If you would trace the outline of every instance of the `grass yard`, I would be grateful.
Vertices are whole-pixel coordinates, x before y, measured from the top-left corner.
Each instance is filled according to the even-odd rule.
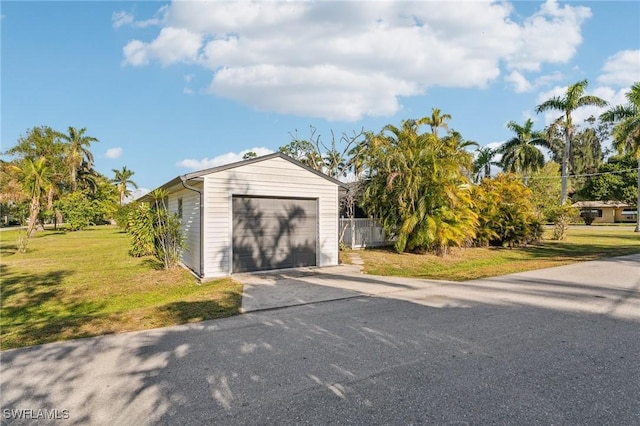
[[[633,233],[633,228],[591,227],[577,227],[570,229],[567,241],[554,241],[546,239],[540,244],[518,249],[498,248],[485,248],[457,249],[444,258],[429,254],[396,253],[391,249],[370,249],[357,251],[364,262],[364,272],[376,275],[387,275],[458,281],[462,281],[569,264],[582,261],[640,253],[640,233]]]
[[[228,278],[199,284],[187,270],[164,271],[153,258],[131,258],[127,253],[129,246],[128,236],[116,227],[104,226],[77,232],[43,231],[30,240],[27,253],[18,253],[16,243],[17,231],[0,231],[0,245],[1,309],[0,322],[1,350],[76,338],[152,328],[230,316],[238,313],[242,296],[242,286]]]

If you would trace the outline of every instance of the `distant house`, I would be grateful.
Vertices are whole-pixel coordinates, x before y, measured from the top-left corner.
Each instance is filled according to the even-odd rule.
[[[627,222],[631,223],[637,221],[637,212],[634,207],[629,204],[611,201],[580,201],[573,204],[573,207],[579,208],[581,217],[588,219],[592,219],[592,223],[608,223]]]
[[[310,266],[329,266],[338,264],[338,196],[342,183],[280,153],[268,155],[187,174],[177,177],[160,187],[168,191],[167,208],[180,218],[186,239],[186,248],[182,255],[182,263],[201,279],[225,276],[233,273]],[[149,202],[149,195],[140,199]]]

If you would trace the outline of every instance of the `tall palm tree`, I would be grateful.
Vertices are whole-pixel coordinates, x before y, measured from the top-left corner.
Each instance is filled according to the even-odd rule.
[[[116,186],[120,195],[120,205],[122,205],[125,197],[131,194],[131,191],[127,187],[129,185],[137,189],[138,187],[136,183],[130,179],[136,173],[131,170],[127,169],[127,167],[123,166],[122,170],[112,169],[115,175],[114,179],[110,181],[116,185]]]
[[[425,124],[430,126],[431,132],[434,136],[438,137],[438,129],[441,128],[448,130],[448,125],[445,121],[453,119],[450,114],[442,114],[440,109],[436,108],[432,108],[432,113],[430,117],[424,117],[418,120],[417,123],[419,125],[423,125]]]
[[[477,154],[474,163],[474,172],[476,176],[476,181],[479,181],[480,172],[483,172],[484,178],[491,178],[491,166],[496,164],[493,160],[497,151],[487,146],[476,149]]]
[[[473,153],[467,150],[471,147],[477,148],[480,145],[474,141],[464,139],[462,135],[457,131],[452,129],[447,135],[440,139],[448,148],[452,152],[456,152],[459,157],[458,160],[466,176],[471,179],[473,174],[474,164]]]
[[[47,164],[46,157],[41,157],[35,161],[29,158],[24,159],[18,164],[12,165],[11,170],[15,173],[25,195],[31,199],[29,210],[30,210],[29,221],[27,232],[27,236],[32,236],[40,210],[42,197],[46,195],[51,184],[51,171]]]
[[[629,152],[634,154],[638,165],[638,175],[637,179],[638,183],[637,210],[637,221],[635,231],[640,233],[640,82],[637,82],[632,85],[631,89],[626,95],[628,102],[626,105],[619,105],[608,110],[601,115],[600,119],[605,122],[616,123],[613,133],[615,147],[620,153]]]
[[[572,119],[572,113],[579,108],[585,106],[594,106],[603,107],[607,105],[606,101],[596,96],[590,95],[583,95],[588,85],[588,80],[585,79],[569,86],[566,92],[563,96],[554,96],[536,107],[536,112],[539,113],[547,111],[558,111],[563,114],[554,122],[554,126],[561,126],[564,132],[564,142],[561,173],[562,174],[561,193],[561,205],[565,203],[567,199],[568,167],[571,144],[575,130]]]
[[[79,130],[73,127],[68,127],[68,134],[62,134],[61,137],[66,143],[65,157],[67,165],[69,168],[71,184],[73,191],[77,190],[77,181],[78,171],[82,166],[84,160],[91,169],[93,166],[93,155],[89,149],[92,142],[98,142],[97,138],[85,135],[86,128],[82,128]]]
[[[514,132],[515,136],[498,148],[496,152],[502,155],[501,163],[504,170],[509,172],[522,173],[525,185],[527,184],[529,174],[539,169],[544,166],[545,159],[543,154],[538,147],[550,148],[549,142],[544,137],[543,132],[533,130],[533,121],[529,119],[522,126],[510,120],[506,127]]]

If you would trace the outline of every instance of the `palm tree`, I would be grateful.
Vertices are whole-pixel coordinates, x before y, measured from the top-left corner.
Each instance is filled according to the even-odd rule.
[[[129,185],[137,189],[138,187],[136,183],[130,179],[135,173],[127,168],[125,165],[121,170],[112,169],[116,177],[110,181],[116,185],[116,186],[120,195],[120,205],[122,205],[125,197],[131,194],[131,191],[126,187]]]
[[[431,132],[434,136],[438,137],[438,129],[441,128],[448,130],[448,126],[445,120],[451,120],[452,118],[450,114],[442,114],[440,109],[436,108],[432,108],[432,113],[430,117],[424,117],[418,120],[417,123],[419,125],[423,125],[425,124],[430,126]]]
[[[497,153],[502,154],[501,165],[505,171],[517,173],[522,173],[525,186],[527,183],[529,174],[539,169],[544,166],[545,159],[543,154],[538,147],[539,146],[549,149],[550,145],[542,132],[533,130],[533,121],[529,119],[522,126],[512,121],[507,124],[507,128],[513,131],[516,135],[497,149]]]
[[[603,107],[607,105],[606,101],[596,96],[590,95],[583,95],[588,85],[588,80],[585,79],[569,86],[566,92],[563,96],[554,96],[536,107],[536,112],[539,113],[547,111],[559,111],[563,113],[554,123],[554,126],[560,125],[564,132],[564,142],[561,173],[562,173],[561,194],[561,204],[564,205],[567,199],[568,165],[572,139],[575,130],[572,120],[572,113],[580,107],[592,105],[594,106]]]
[[[67,165],[69,168],[71,182],[73,191],[77,190],[77,179],[78,171],[85,160],[90,170],[93,166],[93,156],[89,148],[92,142],[98,142],[97,138],[85,135],[86,127],[79,130],[73,127],[68,127],[68,135],[62,134],[61,136],[64,141],[66,141],[66,152],[65,157]]]
[[[476,149],[477,154],[474,163],[474,172],[476,176],[476,182],[479,181],[480,172],[482,171],[484,175],[484,178],[491,178],[491,166],[496,164],[493,160],[496,153],[495,150],[487,146]]]
[[[462,138],[440,139],[433,133],[419,133],[420,123],[427,120],[404,120],[400,127],[388,125],[379,133],[368,138],[364,167],[370,170],[362,202],[365,209],[380,220],[388,234],[397,236],[395,247],[397,251],[414,250],[421,251],[431,249],[440,254],[446,254],[448,247],[463,245],[473,237],[478,217],[473,210],[469,182],[463,173],[467,158],[464,149],[466,142]]]
[[[23,191],[26,196],[31,198],[29,222],[27,230],[27,236],[32,236],[41,207],[41,198],[46,195],[51,184],[51,171],[47,165],[47,161],[45,157],[41,157],[35,161],[29,158],[23,159],[20,164],[15,164],[11,166],[12,171],[17,175],[17,179],[20,183]]]
[[[640,82],[637,82],[632,85],[631,90],[625,95],[628,101],[627,105],[619,105],[608,110],[601,115],[600,119],[605,122],[616,123],[613,133],[615,148],[621,153],[628,152],[634,154],[638,164],[638,180],[637,211],[637,221],[635,231],[640,233]]]

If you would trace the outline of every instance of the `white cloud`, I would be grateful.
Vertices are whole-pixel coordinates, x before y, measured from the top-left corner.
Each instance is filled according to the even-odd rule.
[[[146,43],[135,40],[128,43],[123,49],[125,56],[124,64],[136,65],[146,65],[152,59],[158,60],[163,65],[167,65],[180,62],[196,62],[198,51],[200,49],[202,37],[183,28],[165,27],[160,32],[159,36],[152,43]]]
[[[117,29],[125,25],[131,25],[135,19],[133,15],[124,11],[119,11],[117,12],[113,12],[112,17],[112,26]]]
[[[619,87],[630,86],[634,83],[640,80],[640,50],[623,50],[608,58],[602,69],[603,73],[598,78],[598,82],[602,84],[607,84]]]
[[[550,84],[563,78],[562,74],[560,72],[556,72],[549,74],[540,76],[536,78],[531,83],[520,71],[515,70],[505,76],[504,80],[510,84],[515,93],[521,93],[530,92],[540,87],[548,86]]]
[[[123,150],[121,147],[114,147],[116,148],[111,148],[106,151],[105,156],[106,158],[111,159],[116,159],[122,156]]]
[[[151,190],[147,188],[139,188],[135,189],[131,189],[131,194],[125,197],[123,201],[124,204],[126,204],[135,200],[136,200],[152,191]]]
[[[240,161],[242,161],[244,155],[250,152],[254,152],[259,156],[261,156],[273,153],[273,151],[264,147],[255,147],[250,149],[244,150],[238,153],[230,152],[210,159],[206,157],[202,159],[184,159],[177,163],[177,166],[194,170],[200,170],[215,167]]]
[[[513,89],[516,93],[520,93],[529,92],[532,88],[532,84],[518,71],[513,70],[509,75],[505,76],[505,80],[512,85]]]
[[[185,86],[183,90],[184,95],[185,94],[192,95],[194,92],[189,86],[194,77],[194,75],[192,74],[188,74],[184,76]]]
[[[543,63],[565,63],[572,57],[582,40],[580,30],[582,24],[590,15],[589,8],[567,5],[559,6],[555,0],[547,0],[534,15],[519,23],[513,18],[514,10],[510,3],[496,2],[369,2],[173,2],[164,13],[164,27],[153,41],[132,40],[123,49],[125,65],[140,66],[156,61],[165,66],[180,63],[196,64],[210,70],[213,76],[209,92],[261,110],[338,120],[357,120],[364,116],[389,115],[401,109],[401,98],[423,94],[431,87],[485,87],[500,76],[502,65],[512,71],[506,78],[519,91],[532,90],[522,71],[538,71]]]
[[[211,85],[211,91],[221,96],[233,98],[252,105],[258,109],[305,116],[325,117],[330,120],[358,120],[364,114],[372,116],[389,115],[397,111],[399,107],[397,96],[416,94],[418,89],[407,82],[379,74],[363,75],[331,66],[320,66],[312,68],[295,68],[264,66],[241,68],[231,71],[226,69],[217,73]],[[262,95],[253,100],[257,92]]]
[[[161,25],[165,22],[168,6],[165,5],[158,10],[154,16],[154,17],[146,20],[138,21],[135,20],[135,16],[131,13],[121,11],[113,12],[112,17],[112,26],[117,29],[125,25],[132,26],[136,28],[145,28],[151,26]]]
[[[518,44],[516,49],[507,58],[509,68],[531,71],[538,71],[543,63],[567,63],[574,55],[578,46],[582,43],[581,26],[585,20],[592,16],[589,8],[581,6],[571,6],[566,4],[560,8],[556,0],[547,0],[534,15],[526,19],[520,30],[519,37],[513,41]]]

